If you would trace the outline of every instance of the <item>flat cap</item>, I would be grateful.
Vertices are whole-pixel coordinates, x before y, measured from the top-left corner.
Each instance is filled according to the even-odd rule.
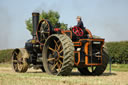
[[[77,16],[76,20],[77,19],[81,19],[81,16]]]

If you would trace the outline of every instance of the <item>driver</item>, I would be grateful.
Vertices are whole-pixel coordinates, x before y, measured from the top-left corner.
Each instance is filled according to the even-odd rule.
[[[77,25],[75,26],[80,27],[84,32],[85,28],[83,24],[83,22],[80,16],[77,16],[76,20],[77,18]]]
[[[77,18],[77,23],[76,27],[80,27],[83,31],[85,36],[86,33],[86,30],[83,24],[83,22],[81,18],[81,16],[77,16],[76,20]]]

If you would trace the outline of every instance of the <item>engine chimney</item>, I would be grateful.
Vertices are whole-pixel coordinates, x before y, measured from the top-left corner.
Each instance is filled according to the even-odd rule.
[[[33,39],[37,38],[36,37],[36,32],[39,21],[39,13],[38,12],[34,12],[32,13],[32,17],[33,29],[33,34],[32,32],[33,36]]]

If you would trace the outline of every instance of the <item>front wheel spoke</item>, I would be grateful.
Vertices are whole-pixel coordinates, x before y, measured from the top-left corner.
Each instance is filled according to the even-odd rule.
[[[17,57],[18,60],[22,59],[21,58],[21,54],[19,52],[16,57]]]
[[[59,60],[60,64],[63,64],[61,60]]]
[[[14,64],[14,69],[17,70],[18,68],[18,64]]]
[[[20,64],[21,68],[24,64],[22,61]]]
[[[14,52],[15,55],[18,55],[17,52]]]
[[[52,61],[56,59],[54,58],[49,58],[48,61]]]
[[[24,64],[19,64],[18,67],[20,69],[22,69],[23,65]]]
[[[17,60],[13,60],[13,63],[18,63],[18,61]]]
[[[48,49],[54,52],[56,51],[56,50],[50,47]]]
[[[51,70],[54,70],[58,63],[58,61],[52,68]]]

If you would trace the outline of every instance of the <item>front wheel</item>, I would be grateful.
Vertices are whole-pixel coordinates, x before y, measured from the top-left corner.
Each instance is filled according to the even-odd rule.
[[[56,75],[60,75],[64,76],[69,75],[72,70],[72,69],[74,65],[74,48],[73,44],[71,40],[68,36],[60,34],[53,34],[55,35],[51,35],[47,40],[45,43],[42,54],[43,56],[43,63],[45,70],[48,74]]]
[[[29,56],[26,50],[24,49],[15,49],[12,54],[12,66],[15,72],[22,72],[22,73],[27,71],[28,67],[29,64],[28,64],[27,60]]]

